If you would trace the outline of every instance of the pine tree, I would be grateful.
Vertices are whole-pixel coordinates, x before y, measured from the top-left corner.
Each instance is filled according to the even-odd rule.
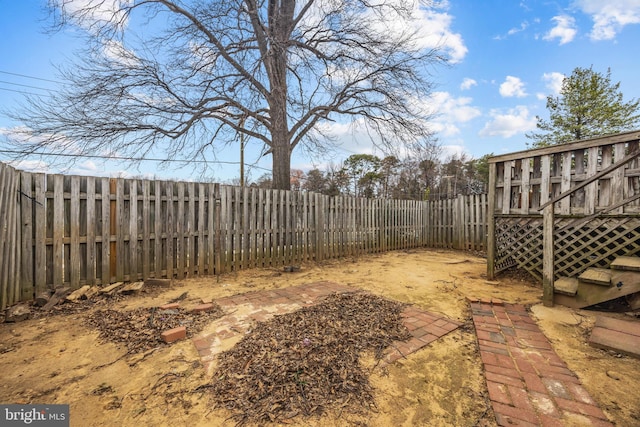
[[[531,146],[535,148],[565,143],[592,137],[617,133],[634,129],[640,121],[640,100],[623,101],[623,95],[619,90],[620,82],[613,84],[611,80],[611,72],[608,68],[606,75],[594,71],[591,67],[587,69],[578,67],[574,69],[571,75],[564,78],[559,96],[548,96],[546,106],[549,111],[549,121],[537,116],[537,127],[540,132],[532,132],[525,135],[532,140]]]

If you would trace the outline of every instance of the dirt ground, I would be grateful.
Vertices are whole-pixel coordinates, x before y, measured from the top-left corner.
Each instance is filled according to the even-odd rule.
[[[108,308],[120,310],[158,306],[188,291],[184,305],[255,290],[279,288],[319,281],[331,281],[366,290],[393,300],[413,304],[425,310],[463,323],[462,327],[405,358],[386,367],[371,365],[371,383],[374,388],[377,409],[353,413],[329,413],[320,418],[291,420],[290,426],[494,426],[495,422],[487,392],[469,308],[466,297],[493,298],[531,306],[532,315],[559,355],[575,373],[612,422],[620,426],[640,425],[640,360],[589,347],[586,343],[598,312],[557,307],[547,309],[541,305],[541,286],[516,274],[504,275],[493,281],[486,280],[486,260],[470,253],[428,250],[411,250],[305,265],[295,272],[285,272],[281,269],[253,269],[213,278],[178,280],[164,292],[138,295],[110,303]],[[136,354],[128,354],[125,347],[102,341],[87,321],[87,313],[74,313],[0,325],[0,403],[23,403],[70,404],[71,426],[222,426],[231,424],[228,411],[213,408],[207,387],[214,379],[207,377],[191,340],[185,340]],[[608,314],[613,317],[631,319],[627,314]]]

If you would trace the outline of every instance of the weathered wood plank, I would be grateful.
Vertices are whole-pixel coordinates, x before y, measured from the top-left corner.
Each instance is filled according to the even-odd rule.
[[[16,273],[16,253],[20,246],[17,229],[18,219],[18,198],[19,184],[18,186],[19,172],[8,166],[3,165],[0,169],[0,184],[3,191],[0,194],[0,305],[3,309],[19,300],[20,294],[18,288],[20,275]]]
[[[637,333],[640,329],[638,322],[623,322],[630,324],[622,327],[619,320],[618,323],[602,321],[603,317],[598,317],[596,321],[596,325],[592,331],[589,340],[589,344],[594,347],[611,350],[631,356],[636,358],[640,358],[640,337]],[[604,322],[607,326],[605,327],[601,326]],[[618,330],[620,326],[625,330]],[[626,333],[630,331],[635,333]]]
[[[613,330],[627,334],[640,339],[640,321],[636,320],[625,320],[617,319],[605,316],[597,316],[595,322],[594,327],[599,327],[604,329]]]
[[[154,256],[151,261],[153,266],[154,273],[154,277],[158,279],[163,278],[163,247],[166,247],[166,238],[163,238],[163,229],[164,217],[162,195],[163,191],[163,187],[160,181],[155,181],[153,184],[154,196],[153,210],[149,213],[153,219],[154,241]]]
[[[600,285],[605,286],[611,286],[611,272],[609,269],[597,268],[588,268],[578,277],[581,281]]]
[[[86,259],[85,263],[86,267],[85,280],[88,285],[95,285],[96,281],[96,228],[97,224],[96,221],[97,217],[96,210],[96,181],[95,177],[86,177],[86,188],[85,192],[86,196],[86,218],[85,216],[86,230],[85,234],[86,242]]]
[[[210,244],[210,248],[212,249],[215,274],[221,274],[223,270],[221,259],[222,246],[221,217],[221,198],[220,185],[216,184],[212,186],[212,200],[213,206],[209,206],[213,211],[213,229],[215,233]]]
[[[240,248],[241,252],[241,263],[240,268],[245,269],[250,267],[250,258],[253,254],[251,248],[252,230],[250,226],[250,214],[252,202],[249,197],[249,188],[245,187],[238,194],[240,198],[241,206],[239,226],[241,244]]]
[[[70,177],[71,193],[70,191],[69,211],[70,249],[70,263],[67,267],[69,270],[69,280],[71,289],[76,289],[80,287],[80,247],[79,236],[80,232],[79,228],[80,216],[80,177],[76,176]]]
[[[54,194],[53,199],[53,228],[52,232],[53,238],[53,258],[52,262],[53,278],[53,286],[58,287],[63,284],[64,276],[64,245],[63,241],[64,237],[64,198],[63,175],[53,175]]]
[[[141,268],[137,269],[142,272],[142,280],[149,278],[152,267],[150,261],[152,257],[152,241],[150,220],[151,210],[151,188],[153,184],[153,181],[143,180],[141,184],[142,186],[142,211],[139,213],[142,220],[142,247]]]
[[[133,282],[139,279],[139,267],[140,265],[138,241],[138,184],[137,180],[129,180],[129,220],[127,225],[128,233],[129,250],[127,255],[128,259],[128,270],[127,270],[129,281]]]
[[[578,279],[566,277],[555,280],[554,285],[554,292],[565,295],[573,296],[576,294],[579,284]]]
[[[611,194],[610,196],[612,204],[618,203],[624,199],[624,170],[621,168],[617,168],[611,175]],[[620,161],[625,155],[625,144],[621,143],[614,145],[614,164]],[[620,214],[624,211],[623,205],[621,207],[612,212]]]
[[[35,204],[34,223],[34,277],[35,287],[34,292],[36,295],[47,290],[47,279],[46,260],[47,246],[46,242],[47,232],[46,207],[47,203],[46,192],[46,176],[43,174],[33,174],[34,186],[34,199]]]
[[[584,210],[582,214],[587,215],[593,214],[595,211],[597,201],[598,185],[599,185],[597,181],[586,186],[585,189]],[[588,149],[587,162],[587,176],[592,176],[597,173],[598,163],[598,156],[599,152],[598,147],[591,147]]]
[[[101,257],[100,282],[103,286],[110,283],[112,274],[111,254],[114,247],[110,239],[112,232],[112,211],[115,216],[115,199],[112,203],[111,197],[111,193],[115,191],[115,182],[107,178],[101,178],[101,214],[102,218],[101,249]]]
[[[166,200],[163,216],[165,223],[166,236],[164,257],[163,262],[166,273],[165,277],[169,279],[174,279],[175,247],[175,234],[174,199],[174,183],[170,181],[167,181],[163,183]]]
[[[33,174],[25,172],[20,172],[20,189],[21,193],[18,199],[19,212],[22,231],[22,241],[20,258],[20,283],[19,296],[18,300],[23,301],[31,299],[35,295],[34,282],[34,241],[33,237],[34,233],[34,226],[33,221],[37,207],[33,193]],[[1,178],[0,185],[2,185]]]
[[[207,254],[206,237],[207,230],[210,230],[206,221],[205,215],[205,211],[208,201],[205,184],[198,184],[198,196],[197,229],[197,236],[195,252],[196,261],[194,262],[197,275],[201,276],[207,273]]]
[[[177,197],[176,201],[177,211],[174,218],[176,228],[175,229],[175,247],[176,251],[175,260],[175,268],[176,276],[179,280],[185,278],[186,262],[186,250],[188,238],[185,233],[186,229],[185,218],[185,183],[177,182],[173,183],[177,188]]]
[[[116,207],[115,218],[111,217],[114,221],[115,231],[115,251],[116,255],[115,264],[115,281],[119,282],[124,280],[125,268],[125,263],[129,254],[126,253],[125,248],[125,233],[128,228],[125,224],[125,214],[128,213],[125,209],[125,193],[124,189],[125,185],[124,179],[115,179],[116,193],[115,205]]]
[[[264,238],[264,266],[272,266],[272,248],[273,242],[272,229],[272,206],[273,200],[272,196],[273,192],[268,190],[265,194],[264,219],[264,223],[263,224],[265,229]]]
[[[581,282],[575,297],[567,297],[560,295],[556,295],[556,302],[563,305],[573,308],[582,308],[614,299],[620,297],[632,294],[636,292],[640,292],[640,273],[632,272],[621,272],[612,274],[612,281],[614,285],[610,287],[606,287],[599,285]],[[618,282],[623,284],[617,287]]]
[[[621,270],[636,271],[640,271],[640,257],[630,256],[618,256],[610,265],[611,269]]]
[[[196,269],[195,265],[197,260],[196,247],[197,234],[196,223],[196,200],[199,196],[195,192],[195,183],[190,181],[187,185],[188,195],[188,208],[186,214],[186,225],[187,243],[185,247],[186,251],[185,260],[187,264],[187,271],[188,277],[193,277],[195,273]]]

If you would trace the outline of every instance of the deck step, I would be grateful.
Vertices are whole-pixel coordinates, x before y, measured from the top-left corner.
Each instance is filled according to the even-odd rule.
[[[563,277],[558,279],[554,283],[554,292],[559,294],[571,296],[575,296],[577,292],[579,284],[578,279],[574,278],[567,277]]]
[[[620,297],[630,295],[640,291],[640,272],[616,270],[612,272],[612,277],[611,281],[613,285],[607,287],[579,281],[577,292],[574,296],[556,293],[554,297],[554,301],[559,304],[574,308],[582,308],[614,299]]]
[[[596,268],[588,268],[579,276],[579,280],[585,282],[599,285],[604,286],[612,286],[611,277],[612,273],[610,269]]]
[[[611,268],[617,270],[640,271],[640,257],[632,256],[620,256],[615,259],[610,265]]]

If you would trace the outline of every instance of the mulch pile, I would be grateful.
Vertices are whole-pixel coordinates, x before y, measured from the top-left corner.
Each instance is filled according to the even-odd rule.
[[[385,349],[395,340],[408,340],[411,336],[403,323],[400,313],[405,305],[366,293],[331,294],[319,304],[261,322],[230,350],[220,354],[211,389],[217,406],[227,408],[233,412],[232,418],[237,424],[279,422],[301,415],[306,416],[319,415],[330,409],[341,410],[347,406],[351,410],[375,408],[375,404],[367,373],[361,365],[360,358],[365,352],[372,352],[376,359],[382,358]]]
[[[126,345],[129,353],[137,353],[165,344],[160,338],[162,332],[180,326],[185,326],[187,330],[187,336],[190,337],[199,332],[208,324],[223,315],[222,309],[216,304],[213,310],[201,312],[191,312],[181,308],[168,310],[162,310],[158,308],[141,308],[129,311],[121,311],[109,309],[103,310],[97,310],[88,315],[88,323],[99,330],[101,339]]]

